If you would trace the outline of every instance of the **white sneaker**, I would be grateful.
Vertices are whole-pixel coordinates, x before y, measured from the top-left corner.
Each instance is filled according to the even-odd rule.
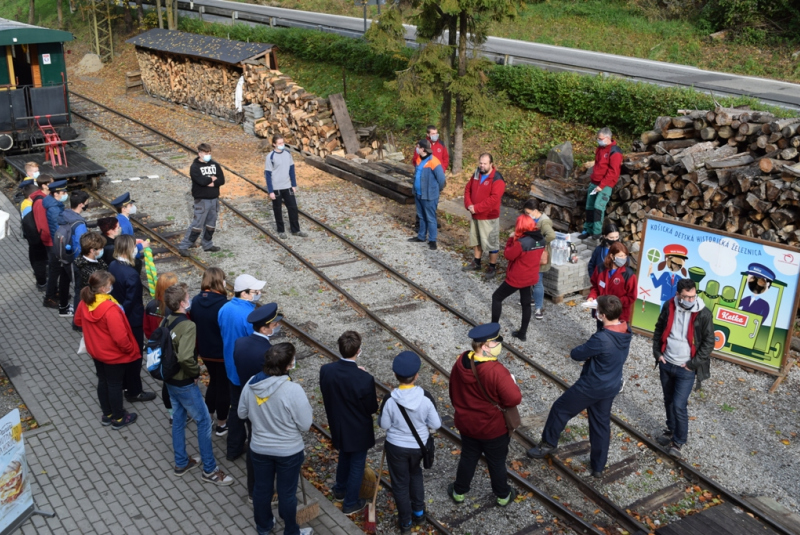
[[[309,527],[307,528],[301,528],[300,531],[300,535],[312,535],[313,531],[313,528]]]

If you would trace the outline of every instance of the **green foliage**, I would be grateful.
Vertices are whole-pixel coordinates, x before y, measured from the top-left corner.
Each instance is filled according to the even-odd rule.
[[[265,26],[254,27],[244,24],[227,25],[207,23],[199,20],[185,17],[180,19],[180,29],[188,32],[238,40],[269,43],[302,59],[347,67],[351,72],[374,74],[385,77],[393,77],[395,72],[406,68],[412,52],[409,48],[402,48],[391,54],[375,52],[365,40],[353,39],[319,31],[296,28],[272,28]]]
[[[523,108],[547,114],[566,121],[590,124],[597,127],[608,126],[615,130],[637,134],[650,129],[656,116],[675,115],[678,109],[713,109],[715,100],[712,96],[687,88],[665,87],[602,76],[589,76],[563,72],[555,73],[529,66],[496,66],[489,73],[490,85],[495,91],[505,93],[511,102]],[[716,99],[724,106],[749,105],[754,109],[768,109],[780,116],[794,116],[791,112],[766,106],[751,98],[740,97]]]
[[[733,29],[739,41],[745,44],[756,44],[766,42],[770,35],[782,35],[792,41],[797,41],[796,27],[800,22],[800,3],[796,0],[711,0],[704,5],[699,17],[717,30],[728,29]]]
[[[406,48],[405,37],[405,28],[403,27],[402,14],[399,9],[387,9],[379,18],[377,22],[371,25],[363,37],[370,43],[372,50],[379,54],[393,54],[401,51]]]

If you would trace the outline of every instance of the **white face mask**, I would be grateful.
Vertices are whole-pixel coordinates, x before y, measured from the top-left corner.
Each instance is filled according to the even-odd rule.
[[[434,142],[438,141],[439,137],[439,135],[437,134],[431,134],[430,137],[431,141]]]
[[[210,154],[207,154],[203,155],[203,161],[207,163],[208,162],[211,160],[211,156]]]
[[[104,253],[104,249],[100,248],[98,251],[95,255],[95,259],[101,259]]]
[[[276,335],[281,332],[281,327],[282,326],[278,325],[273,328],[272,332],[269,336],[271,337]]]
[[[284,150],[285,146],[284,144],[280,144],[275,146],[275,150],[278,152],[282,152]]]
[[[32,173],[32,177],[30,178],[36,179],[40,176],[40,172],[38,171],[36,171]]]

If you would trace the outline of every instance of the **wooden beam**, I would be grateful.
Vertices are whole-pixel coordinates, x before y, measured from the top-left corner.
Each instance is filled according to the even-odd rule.
[[[346,154],[354,154],[359,150],[360,146],[357,136],[353,127],[351,119],[348,112],[346,103],[341,94],[333,94],[329,96],[329,100],[345,145]]]
[[[312,166],[355,184],[402,204],[414,204],[414,197],[409,197],[389,189],[333,166],[325,163],[323,160],[316,157],[306,156],[303,161]]]

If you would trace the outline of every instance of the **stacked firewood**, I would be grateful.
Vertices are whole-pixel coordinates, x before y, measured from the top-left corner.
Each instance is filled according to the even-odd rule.
[[[243,101],[260,105],[264,112],[264,117],[254,121],[254,130],[258,137],[270,138],[275,134],[281,134],[285,139],[286,143],[320,157],[324,157],[341,148],[341,136],[328,100],[320,98],[304,89],[290,78],[279,71],[269,69],[263,65],[244,64],[244,77],[245,81]]]
[[[137,48],[136,53],[144,88],[149,95],[187,106],[207,114],[231,120],[236,120],[235,91],[240,74],[235,66],[169,54],[152,52]]]

